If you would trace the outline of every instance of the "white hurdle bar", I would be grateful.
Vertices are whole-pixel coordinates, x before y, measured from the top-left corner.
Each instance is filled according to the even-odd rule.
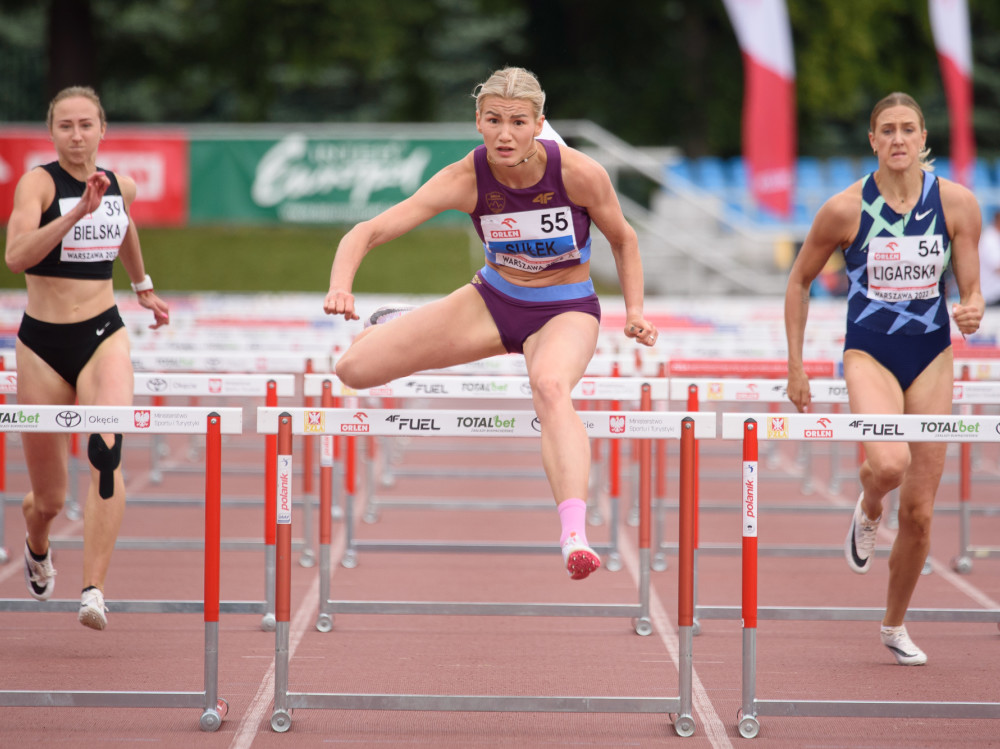
[[[10,690],[0,691],[0,706],[139,707],[190,707],[203,709],[199,723],[203,731],[217,731],[229,705],[218,697],[218,628],[220,608],[221,472],[221,434],[242,434],[242,413],[240,409],[47,406],[0,406],[0,432],[83,433],[89,432],[206,434],[205,557],[204,601],[106,601],[109,611],[156,613],[203,613],[205,623],[204,692],[84,691],[42,691]],[[0,611],[77,611],[79,600],[30,601],[15,599],[0,600]]]
[[[488,426],[469,416],[468,411],[345,409],[258,409],[257,429],[266,434],[278,433],[279,477],[277,613],[275,664],[275,696],[271,727],[281,733],[291,727],[291,709],[300,708],[515,712],[598,712],[675,713],[674,730],[681,736],[692,736],[695,727],[692,715],[692,613],[689,554],[681,553],[679,596],[679,698],[612,697],[349,694],[292,693],[288,692],[291,579],[287,543],[291,534],[292,498],[290,477],[293,459],[291,448],[293,434],[314,433],[399,435],[401,418],[420,420],[439,436],[486,437],[496,436],[537,437],[540,429],[533,411],[499,411]],[[648,635],[653,631],[649,617],[649,544],[652,439],[680,438],[684,455],[695,436],[715,436],[715,417],[643,410],[639,412],[587,412],[587,431],[591,437],[640,439],[642,509],[640,513],[639,536],[640,601],[638,606],[539,604],[325,601],[343,612],[393,614],[618,616],[632,616],[637,634]],[[688,458],[682,495],[690,495],[694,462]],[[329,576],[322,583],[321,599],[329,595]],[[681,536],[689,538],[694,526],[689,519]],[[650,388],[646,385],[641,403],[648,409]]]
[[[269,406],[277,407],[279,397],[293,397],[296,393],[295,374],[282,374],[139,372],[134,375],[134,395],[152,397],[152,407],[161,408],[165,397],[260,398]],[[252,500],[264,508],[264,532],[262,540],[242,539],[229,539],[222,542],[222,548],[234,550],[264,550],[265,558],[264,600],[259,603],[259,611],[262,615],[262,629],[273,632],[274,616],[275,539],[273,532],[276,501],[274,494],[274,437],[268,437],[263,451],[264,495]],[[116,540],[116,549],[199,549],[201,541],[181,539],[140,539],[121,537]],[[315,551],[311,544],[311,504],[309,492],[304,492],[303,538],[296,541],[294,547],[301,552],[300,563],[304,568],[315,564]],[[151,467],[151,481],[158,484],[162,479],[159,445],[165,432],[152,432]],[[82,538],[53,537],[55,548],[82,548]],[[0,393],[16,392],[17,373],[6,373]],[[5,534],[3,514],[0,511],[0,564],[10,558],[4,544]],[[129,497],[131,503],[167,504],[170,500]],[[75,485],[76,459],[71,455],[71,487]],[[79,507],[66,506],[71,517],[80,518]],[[5,470],[4,462],[0,460],[0,472]],[[1,506],[6,494],[0,494]],[[192,467],[187,472],[196,472],[198,468]],[[0,431],[0,441],[5,438]]]
[[[308,374],[304,376],[303,395],[338,398],[449,399],[531,400],[531,390],[528,376],[446,375],[417,375],[398,379],[378,387],[362,390],[349,389],[334,374]],[[662,378],[619,377],[615,376],[584,376],[571,393],[573,400],[620,402],[641,400],[644,387],[648,387],[652,402],[665,402],[668,392],[668,382]],[[401,542],[355,541],[353,533],[353,493],[347,493],[344,511],[348,514],[347,542],[342,563],[345,567],[355,567],[358,549],[397,551],[416,548],[427,551],[522,552],[549,551],[549,546],[449,545],[445,548],[408,544]],[[610,444],[611,498],[610,540],[607,545],[594,546],[595,550],[608,553],[607,567],[611,572],[621,568],[621,562],[617,547],[617,529],[620,514],[618,476],[618,445],[613,440]],[[367,463],[365,521],[374,522],[377,516],[376,505],[389,506],[393,504],[388,502],[377,503],[373,496],[374,477],[374,460]],[[455,507],[457,502],[437,500],[433,503],[399,502],[398,506]],[[321,437],[325,443],[321,451],[324,456],[334,455],[334,449],[329,443],[335,437],[329,435]],[[593,478],[599,475],[599,470],[592,470],[591,491],[595,496],[598,488]],[[581,410],[580,415],[585,421],[592,412]],[[321,464],[331,464],[330,457],[325,457]],[[599,520],[599,514],[593,511],[590,518]],[[464,507],[474,506],[465,501],[457,505]],[[391,432],[394,437],[401,437],[401,431]]]
[[[534,411],[493,410],[489,421],[503,426],[484,426],[466,410],[395,409],[283,409],[259,408],[257,430],[267,434],[276,433],[279,413],[291,414],[293,434],[319,433],[334,435],[405,435],[400,423],[425,425],[428,429],[411,433],[425,436],[477,438],[488,437],[540,437],[540,428]],[[329,601],[329,541],[320,535],[320,614],[316,627],[321,631],[331,631],[333,613],[417,613],[594,616],[631,616],[637,618],[636,631],[647,635],[651,630],[645,608],[648,602],[648,568],[641,565],[640,604],[598,607],[570,605],[532,604],[480,604]],[[690,418],[695,425],[695,437],[712,437],[715,433],[715,415],[656,411],[619,412],[615,411],[589,411],[583,421],[589,436],[610,439],[680,439],[683,419]],[[380,547],[400,551],[460,552],[467,549],[462,545],[429,541],[424,543],[408,542],[392,545],[380,542]],[[349,494],[354,489],[353,440],[348,440],[346,476]],[[502,553],[510,550],[507,546],[479,544],[475,550]],[[558,553],[557,545],[542,545],[536,551]],[[345,522],[345,534],[350,525],[349,516]],[[327,515],[321,505],[320,516]]]
[[[881,620],[884,608],[759,607],[757,591],[757,546],[761,498],[757,443],[762,440],[865,441],[1000,442],[1000,416],[974,417],[952,415],[806,414],[746,414],[724,413],[722,417],[722,438],[743,440],[743,458],[741,480],[742,530],[742,605],[719,618],[743,618],[742,703],[738,729],[743,738],[754,738],[759,732],[758,715],[816,717],[848,716],[914,718],[1000,718],[1000,703],[864,701],[852,700],[760,700],[756,699],[757,619],[808,620]],[[1000,610],[909,609],[906,616],[909,621],[1000,622]]]
[[[694,379],[672,378],[670,385],[671,400],[682,400],[694,387],[698,400],[694,403],[688,398],[688,410],[695,410],[702,404],[710,404],[722,407],[737,403],[788,403],[785,383],[781,381],[754,379]],[[960,485],[958,506],[936,507],[937,512],[960,512],[959,552],[952,562],[953,569],[963,574],[971,571],[973,555],[979,558],[1000,554],[1000,548],[970,546],[970,514],[980,510],[971,508],[969,502],[971,471],[971,442],[963,442],[959,444],[960,464],[958,476],[946,476]],[[959,380],[954,383],[953,404],[962,414],[971,414],[971,407],[979,405],[1000,405],[1000,382]],[[813,403],[839,407],[848,405],[846,381],[834,379],[817,379],[810,382]],[[839,555],[842,551],[839,546],[827,548],[795,547],[761,548],[759,553],[796,554],[819,556]],[[812,450],[807,450],[803,461],[802,494],[810,494],[812,490]],[[840,490],[836,462],[839,453],[835,450],[840,441],[828,442],[831,452],[831,492],[836,493]],[[795,509],[813,511],[824,510],[803,506]],[[802,445],[808,449],[815,441],[803,441]],[[813,413],[818,418],[825,414]],[[654,566],[658,561],[654,555]]]

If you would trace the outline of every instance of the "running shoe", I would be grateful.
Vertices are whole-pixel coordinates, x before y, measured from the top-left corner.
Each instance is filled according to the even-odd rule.
[[[927,661],[927,655],[913,643],[908,634],[904,624],[897,627],[881,627],[881,641],[894,655],[898,664],[908,666],[924,665]]]
[[[586,543],[580,541],[577,533],[571,533],[562,546],[562,553],[567,571],[572,580],[583,580],[602,565],[600,558]]]
[[[24,551],[25,568],[24,573],[26,584],[29,592],[35,599],[44,601],[51,598],[54,588],[54,579],[56,572],[52,563],[52,551],[50,546],[43,560],[39,561],[34,558],[30,550],[26,539]]]
[[[881,516],[874,520],[868,519],[862,507],[863,491],[860,496],[853,515],[849,531],[845,540],[845,555],[849,568],[859,574],[866,574],[870,568],[874,555],[878,526]]]
[[[81,603],[78,616],[79,623],[96,630],[103,630],[107,624],[107,610],[102,591],[94,586],[84,590],[81,596]]]
[[[386,323],[397,318],[414,309],[414,305],[388,305],[376,309],[364,322],[364,327],[367,328],[372,326]]]

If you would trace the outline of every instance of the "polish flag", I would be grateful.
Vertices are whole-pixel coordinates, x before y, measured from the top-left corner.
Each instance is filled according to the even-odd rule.
[[[930,21],[944,84],[950,123],[950,144],[953,178],[963,185],[972,187],[972,174],[975,157],[975,145],[972,118],[972,63],[969,15],[966,0],[929,0]]]
[[[724,0],[741,49],[744,67],[744,94],[742,128],[742,144],[753,196],[759,205],[778,215],[790,215],[797,144],[795,102],[795,73],[790,25],[784,0]]]

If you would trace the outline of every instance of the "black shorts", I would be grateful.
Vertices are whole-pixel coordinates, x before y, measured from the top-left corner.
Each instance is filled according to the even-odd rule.
[[[18,339],[51,367],[69,384],[75,388],[79,374],[101,344],[112,334],[125,326],[116,305],[99,315],[83,322],[60,324],[43,322],[24,314],[18,332]]]

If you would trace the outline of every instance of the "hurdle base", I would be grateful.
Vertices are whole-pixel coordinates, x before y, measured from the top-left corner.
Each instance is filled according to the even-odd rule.
[[[767,620],[796,621],[880,621],[884,618],[885,608],[859,608],[803,607],[794,608],[782,607],[759,607],[757,611],[758,619]],[[906,614],[906,621],[941,622],[1000,623],[1000,609],[909,609]],[[744,617],[740,606],[698,606],[695,613],[702,619],[740,620]]]

